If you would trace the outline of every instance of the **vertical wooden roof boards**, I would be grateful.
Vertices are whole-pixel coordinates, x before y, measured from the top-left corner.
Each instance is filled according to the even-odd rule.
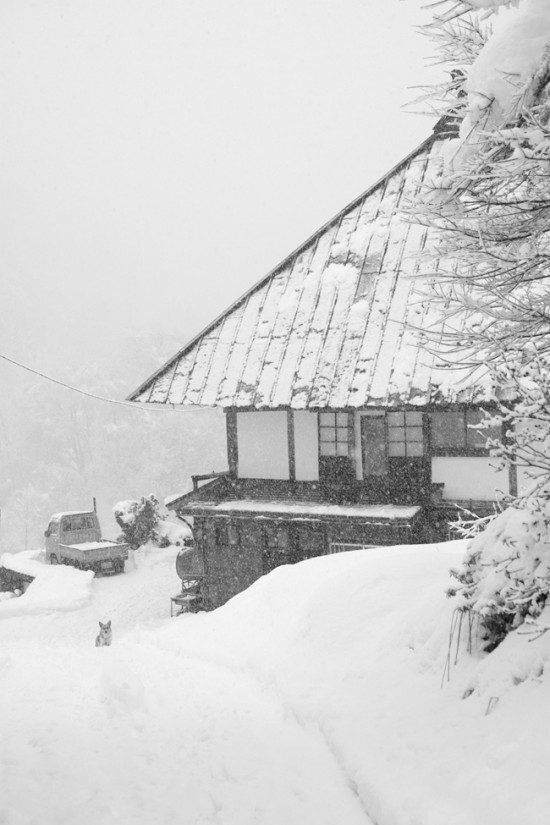
[[[400,212],[426,182],[435,178],[439,170],[443,141],[435,134],[373,187],[329,222],[233,305],[130,396],[131,401],[250,408],[355,408],[429,403],[434,400],[470,400],[475,390],[464,380],[454,370],[443,370],[431,351],[423,346],[420,330],[435,314],[422,290],[421,257],[428,230],[408,222]]]

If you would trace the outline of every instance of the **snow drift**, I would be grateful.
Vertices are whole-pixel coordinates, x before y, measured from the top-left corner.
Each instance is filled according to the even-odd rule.
[[[550,798],[547,784],[550,750],[543,722],[550,708],[548,669],[550,633],[532,637],[515,630],[494,653],[468,655],[463,647],[451,656],[450,680],[441,683],[449,652],[449,630],[454,604],[445,597],[450,568],[459,562],[466,546],[459,542],[425,547],[378,548],[316,559],[277,569],[214,613],[169,618],[169,598],[178,588],[173,549],[140,551],[126,575],[92,582],[89,601],[76,611],[7,617],[0,603],[0,688],[10,715],[3,720],[4,818],[8,825],[27,823],[147,823],[301,825],[369,825],[534,825],[546,820]],[[113,647],[93,648],[98,616],[113,619]]]

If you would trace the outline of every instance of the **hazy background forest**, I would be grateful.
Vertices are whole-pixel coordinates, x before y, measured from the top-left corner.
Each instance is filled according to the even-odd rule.
[[[137,404],[135,409],[95,400],[60,387],[4,362],[0,362],[1,395],[0,400],[0,503],[1,509],[0,550],[12,552],[40,547],[50,514],[58,511],[91,508],[95,496],[104,534],[111,537],[120,532],[110,511],[119,500],[154,494],[162,501],[166,496],[189,489],[191,474],[223,469],[226,465],[224,415],[212,410],[172,411],[163,407],[158,411],[148,411]],[[122,342],[110,341],[101,358],[95,352],[93,365],[83,361],[76,370],[66,363],[56,368],[55,377],[81,389],[114,399],[122,399],[180,347],[182,342],[168,335],[145,334]]]

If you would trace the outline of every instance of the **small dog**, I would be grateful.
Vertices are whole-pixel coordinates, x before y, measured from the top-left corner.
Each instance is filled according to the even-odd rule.
[[[112,637],[111,620],[105,623],[99,622],[100,628],[100,632],[96,638],[95,643],[96,647],[105,646],[110,646],[112,641]]]

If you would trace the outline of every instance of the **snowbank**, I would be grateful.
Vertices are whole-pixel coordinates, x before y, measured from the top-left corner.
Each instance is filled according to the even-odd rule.
[[[18,553],[5,553],[0,556],[0,565],[16,572],[26,574],[34,577],[41,574],[44,570],[45,555],[43,550],[37,550],[35,551],[25,551]]]
[[[11,825],[78,823],[82,825],[135,825],[181,821],[188,825],[335,825],[540,825],[548,817],[550,746],[544,723],[550,710],[550,633],[528,636],[529,626],[511,633],[494,653],[467,655],[463,638],[455,665],[455,637],[451,654],[450,680],[442,681],[449,655],[449,631],[455,602],[445,597],[450,571],[464,556],[465,543],[372,549],[319,558],[277,569],[215,612],[169,618],[169,599],[179,588],[174,563],[179,548],[142,548],[133,554],[125,575],[95,580],[81,609],[72,609],[71,587],[59,593],[66,606],[46,615],[6,616],[1,609],[28,596],[0,605],[0,688],[5,709],[0,770],[7,780],[0,798],[0,819]],[[94,648],[98,618],[113,619],[113,647]],[[54,573],[85,574],[69,569],[49,568]],[[539,620],[550,627],[546,611]]]
[[[160,548],[155,544],[150,542],[130,552],[126,567],[127,571],[135,570],[140,572],[143,576],[147,576],[148,572],[158,568],[166,568],[169,576],[173,581],[172,588],[178,589],[179,582],[175,570],[175,562],[178,552],[182,549],[174,544],[164,548]]]
[[[0,620],[8,616],[43,613],[55,611],[73,611],[82,607],[91,599],[91,588],[94,575],[92,571],[82,571],[66,566],[50,566],[38,560],[42,554],[38,551],[32,553],[4,554],[0,561],[12,570],[33,575],[34,579],[23,594],[18,597],[0,602]]]
[[[545,663],[550,660],[550,639],[542,638],[534,644],[515,633],[495,654],[467,656],[463,640],[457,664],[452,666],[450,680],[440,687],[447,658],[453,603],[444,596],[450,566],[464,553],[465,545],[461,542],[427,548],[411,547],[360,551],[277,569],[210,616],[183,617],[156,634],[157,643],[186,657],[207,658],[237,671],[253,672],[305,726],[318,726],[346,775],[354,784],[364,807],[380,825],[514,825],[519,820],[535,824],[543,820],[550,798],[545,777],[550,761],[548,738],[540,736],[540,722],[550,700],[549,681],[541,681]]]
[[[4,708],[10,709],[2,723],[0,774],[6,780],[0,796],[0,820],[8,825],[75,823],[82,825],[152,825],[176,821],[191,825],[259,825],[332,825],[341,821],[349,825],[370,825],[370,821],[318,732],[304,729],[252,674],[234,672],[209,662],[186,659],[160,649],[151,631],[145,631],[159,608],[169,616],[169,598],[179,586],[174,563],[178,548],[142,548],[136,552],[126,575],[94,580],[93,600],[80,611],[49,616],[29,616],[0,621],[0,684]],[[113,647],[94,648],[92,631],[97,632],[97,615],[113,618]]]

